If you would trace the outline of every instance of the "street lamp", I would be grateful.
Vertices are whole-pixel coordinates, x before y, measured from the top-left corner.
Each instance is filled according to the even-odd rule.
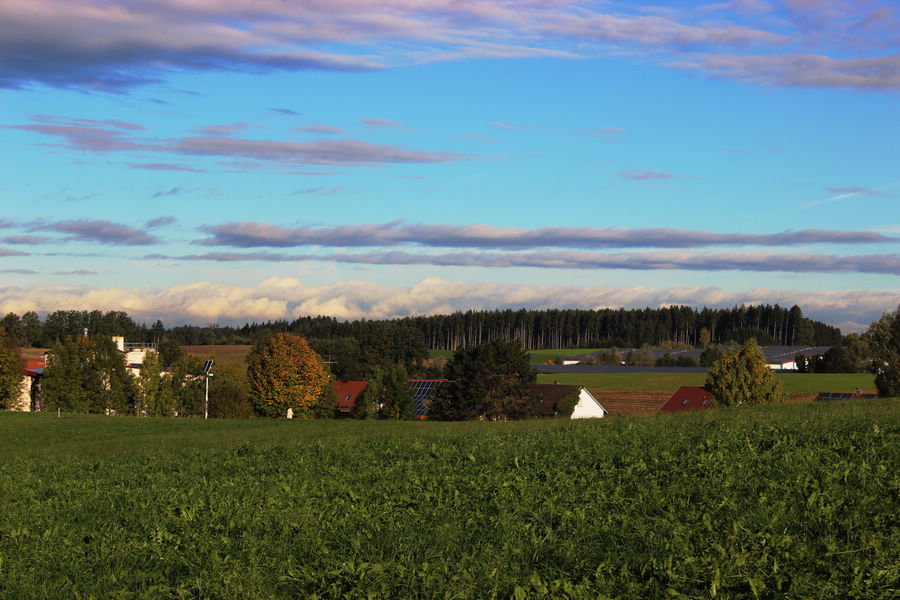
[[[209,378],[213,376],[213,374],[209,372],[214,362],[211,358],[205,361],[202,372],[205,377],[205,399],[204,418],[208,420],[208,400]]]

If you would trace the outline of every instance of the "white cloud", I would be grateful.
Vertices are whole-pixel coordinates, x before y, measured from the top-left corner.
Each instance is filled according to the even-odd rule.
[[[783,306],[800,305],[807,316],[834,324],[869,323],[880,317],[884,310],[893,310],[900,302],[900,292],[880,290],[824,291],[774,290],[763,288],[734,292],[711,286],[690,286],[662,289],[643,287],[536,285],[467,282],[428,278],[409,286],[391,286],[367,281],[351,280],[308,286],[297,278],[271,277],[254,286],[204,282],[177,285],[167,288],[94,288],[86,286],[35,286],[27,288],[0,288],[0,313],[34,311],[45,312],[62,309],[93,310],[123,310],[138,320],[151,321],[161,317],[168,324],[217,322],[233,324],[322,314],[344,319],[379,319],[421,314],[439,314],[468,309],[528,308],[532,309],[575,308],[583,309],[656,307],[682,304],[697,307],[729,307],[741,304],[779,303]]]

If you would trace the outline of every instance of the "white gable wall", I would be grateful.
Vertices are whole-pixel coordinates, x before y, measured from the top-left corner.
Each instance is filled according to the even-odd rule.
[[[586,388],[582,387],[579,392],[579,400],[575,407],[571,416],[572,419],[589,418],[603,418],[606,412],[596,399],[590,393]]]

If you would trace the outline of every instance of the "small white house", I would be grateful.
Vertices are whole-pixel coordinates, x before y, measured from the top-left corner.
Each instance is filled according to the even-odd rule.
[[[535,392],[541,395],[540,414],[547,416],[554,416],[558,414],[557,404],[572,394],[577,393],[578,399],[570,418],[574,419],[589,418],[603,418],[609,413],[584,386],[555,384],[538,384],[534,385]]]
[[[571,416],[572,419],[587,418],[602,418],[607,415],[607,411],[591,393],[586,388],[582,386],[579,391],[579,400],[575,407]]]

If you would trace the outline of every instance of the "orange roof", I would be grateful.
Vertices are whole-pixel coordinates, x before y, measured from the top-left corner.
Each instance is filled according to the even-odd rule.
[[[683,386],[678,389],[660,409],[659,413],[667,413],[700,410],[711,409],[711,398],[712,394],[703,387],[693,386]]]
[[[366,381],[334,381],[334,387],[337,398],[337,411],[350,413],[355,407],[356,401],[360,393],[365,390],[368,384]]]

